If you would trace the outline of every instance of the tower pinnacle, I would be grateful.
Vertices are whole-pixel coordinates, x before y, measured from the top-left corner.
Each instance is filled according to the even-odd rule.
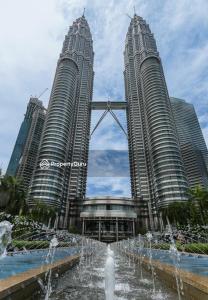
[[[85,17],[85,8],[84,6],[83,13],[82,17]]]

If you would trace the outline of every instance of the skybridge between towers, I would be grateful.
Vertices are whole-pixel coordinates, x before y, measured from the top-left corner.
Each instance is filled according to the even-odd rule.
[[[92,101],[90,104],[91,110],[104,110],[108,109],[115,110],[126,110],[127,106],[127,102],[121,101]]]
[[[90,137],[92,136],[94,132],[97,128],[108,113],[110,113],[118,125],[125,135],[128,140],[128,135],[126,131],[123,127],[122,125],[113,111],[114,110],[126,110],[127,108],[127,102],[121,101],[93,101],[91,102],[90,103],[90,109],[93,110],[104,110],[104,111],[90,135]]]

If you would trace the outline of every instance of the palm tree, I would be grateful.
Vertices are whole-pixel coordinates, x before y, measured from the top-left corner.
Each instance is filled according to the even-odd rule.
[[[196,186],[196,187],[190,190],[190,198],[188,201],[182,202],[175,202],[166,207],[161,209],[163,218],[164,220],[162,221],[166,222],[166,216],[167,216],[171,224],[175,224],[186,225],[189,223],[193,225],[206,225],[208,222],[208,190],[203,188],[199,186]]]
[[[10,193],[9,195],[8,189],[9,191],[9,186],[7,181],[5,177],[1,177],[0,180],[0,208],[5,208],[6,206],[9,201]]]
[[[26,198],[25,192],[24,191],[22,187],[22,180],[19,178],[12,176],[5,176],[0,179],[0,206],[1,208],[5,208],[5,211],[11,214],[21,214],[27,211]]]
[[[184,202],[174,202],[169,205],[161,210],[162,211],[163,221],[166,222],[166,218],[167,216],[171,224],[173,224],[178,225],[176,224],[184,225],[188,224],[188,222],[190,219],[191,214],[190,213],[190,204],[192,204],[188,201]]]
[[[56,210],[56,209],[52,207],[47,205],[39,200],[34,200],[35,205],[31,208],[30,213],[31,217],[35,220],[42,223],[48,224],[50,218],[52,221],[53,222],[55,220],[57,211]]]
[[[208,221],[208,190],[203,188],[200,186],[196,186],[196,187],[190,190],[191,199],[195,202],[199,210],[201,218],[201,223],[205,226]]]

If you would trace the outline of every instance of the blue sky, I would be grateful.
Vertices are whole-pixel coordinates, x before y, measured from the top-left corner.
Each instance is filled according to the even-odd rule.
[[[208,113],[207,109],[208,99],[208,20],[207,16],[208,6],[208,0],[128,0],[110,0],[106,1],[94,0],[20,0],[16,1],[8,0],[0,0],[0,36],[1,40],[0,55],[0,144],[0,166],[6,170],[19,128],[25,112],[30,95],[39,95],[44,88],[48,87],[49,91],[43,95],[42,99],[46,107],[48,101],[57,61],[64,37],[73,21],[82,14],[84,6],[86,10],[86,17],[90,26],[94,42],[95,61],[94,65],[95,75],[93,100],[109,99],[118,100],[124,100],[123,69],[123,61],[124,41],[130,20],[126,15],[133,16],[133,5],[138,13],[150,24],[151,29],[155,36],[162,61],[170,96],[182,98],[194,104],[200,121],[207,144],[208,144]],[[90,149],[110,149],[127,150],[126,138],[109,115],[92,137]],[[88,179],[88,193],[130,195],[129,178],[109,178],[102,179]],[[93,114],[92,124],[96,123],[100,112]],[[118,117],[125,123],[124,115],[120,112]]]

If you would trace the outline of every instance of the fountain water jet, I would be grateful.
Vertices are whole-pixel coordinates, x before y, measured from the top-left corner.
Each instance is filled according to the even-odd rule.
[[[50,243],[49,250],[46,260],[47,263],[53,264],[55,255],[56,247],[57,247],[59,243],[56,237],[55,236],[51,239]],[[48,300],[52,292],[51,278],[52,276],[52,269],[50,268],[48,272],[49,273],[46,273],[47,282],[46,291],[45,300]]]
[[[13,225],[9,222],[7,221],[4,221],[0,222],[0,258],[5,257],[7,253],[6,249],[7,249],[8,244],[10,244],[12,240],[11,235]]]
[[[138,247],[139,253],[139,259],[140,275],[140,280],[141,280],[145,279],[143,277],[142,264],[143,260],[143,256],[142,252],[144,247],[144,243],[142,239],[141,240],[141,236],[139,233],[139,249]]]
[[[173,262],[175,269],[175,274],[176,284],[178,296],[178,300],[181,300],[181,294],[183,294],[183,283],[180,277],[179,269],[180,257],[179,250],[178,252],[177,247],[175,241],[173,237],[173,233],[172,230],[168,217],[166,218],[167,220],[168,228],[168,232],[170,235],[171,243],[169,251],[173,260]]]
[[[151,232],[148,232],[146,235],[147,239],[149,243],[149,264],[152,276],[153,291],[153,295],[155,295],[155,276],[154,267],[152,261],[152,239],[153,237]]]
[[[114,252],[111,250],[109,245],[108,244],[107,253],[107,257],[105,267],[105,292],[106,300],[112,300],[114,299],[115,281],[115,274],[114,257]]]

